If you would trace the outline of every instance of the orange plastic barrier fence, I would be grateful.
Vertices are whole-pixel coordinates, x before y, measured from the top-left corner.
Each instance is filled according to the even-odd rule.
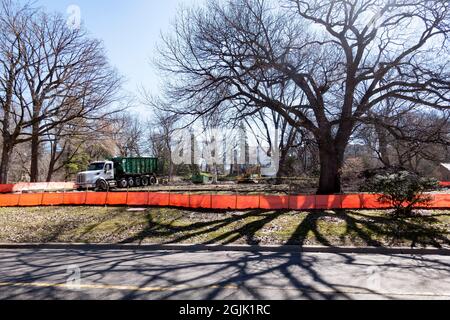
[[[289,209],[290,203],[289,198],[291,197],[287,196],[261,196],[260,203],[260,209],[275,210],[280,210]]]
[[[43,194],[39,193],[33,193],[31,194],[21,194],[19,200],[19,206],[24,207],[30,207],[41,206],[43,202],[42,203]]]
[[[273,210],[325,210],[348,209],[391,209],[390,203],[379,203],[379,195],[365,194],[318,196],[310,195],[282,196],[260,195],[214,195],[210,194],[200,195],[141,192],[110,192],[106,193],[82,192],[68,192],[66,193],[41,193],[19,194],[0,194],[0,207],[15,207],[73,205],[104,206],[102,205],[116,206],[124,205],[131,206],[166,206],[201,209],[246,210],[256,209]],[[439,209],[450,209],[450,194],[436,194],[431,196],[433,201],[425,207]]]
[[[63,205],[64,203],[64,194],[62,193],[44,193],[43,196],[42,201],[42,205],[45,206],[54,206]]]
[[[101,193],[99,192],[95,193],[91,193],[87,192],[86,195],[85,205],[99,206],[103,206],[107,204],[107,199],[108,193],[103,192]]]
[[[363,202],[364,202],[362,194],[354,194],[352,195],[343,195],[341,196],[342,200],[342,208],[345,209],[361,209],[363,206]]]
[[[236,205],[236,209],[238,210],[242,210],[259,209],[260,207],[260,196],[244,196],[238,195],[237,198]]]
[[[379,201],[380,195],[366,194],[362,195],[363,199],[362,209],[389,209],[391,206],[387,203],[382,203]]]
[[[171,194],[157,193],[151,193],[149,194],[148,205],[151,206],[169,206]]]
[[[127,194],[129,195],[128,196],[126,204],[129,206],[137,206],[148,205],[149,193],[137,192],[136,193],[132,192]],[[108,203],[109,205],[109,200]]]
[[[186,207],[186,208],[190,207],[190,200],[189,202],[190,197],[189,195],[181,194],[170,194],[169,202],[169,206],[176,207]]]
[[[123,205],[127,205],[128,193],[122,193],[110,192],[107,197],[106,202],[107,205],[111,205],[112,206],[116,205],[118,206]]]
[[[15,207],[19,206],[20,194],[4,194],[0,195],[0,206],[3,207]]]
[[[342,207],[342,196],[338,195],[334,195],[326,196],[320,195],[322,196],[316,196],[316,202],[315,209],[325,210],[334,209],[341,209]]]
[[[237,196],[235,195],[212,195],[211,200],[211,207],[212,209],[225,210],[236,210],[237,206]]]
[[[290,206],[289,204],[290,209],[295,210],[314,210],[316,207],[316,196],[291,196],[290,199]]]
[[[441,208],[450,208],[450,194],[437,194],[433,196],[433,199],[430,204],[429,207],[438,209]]]
[[[86,203],[86,195],[88,194],[84,193],[80,192],[81,193],[64,193],[64,205],[85,205]]]
[[[191,195],[190,198],[189,203],[190,203],[189,207],[191,208],[200,209],[211,209],[212,207],[212,202],[211,195]]]

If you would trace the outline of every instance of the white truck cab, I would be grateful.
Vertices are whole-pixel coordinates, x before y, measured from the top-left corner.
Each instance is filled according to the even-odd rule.
[[[111,161],[103,161],[99,162],[95,162],[91,163],[86,171],[78,173],[76,185],[76,189],[81,190],[93,189],[106,190],[110,187],[115,187],[116,185],[114,170],[114,163]]]

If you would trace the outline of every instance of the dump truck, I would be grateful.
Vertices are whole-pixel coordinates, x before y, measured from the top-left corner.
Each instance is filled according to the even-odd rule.
[[[99,161],[91,163],[86,171],[77,174],[76,188],[79,190],[93,189],[103,191],[113,188],[122,188],[145,187],[151,185],[157,184],[158,180],[156,175],[158,168],[158,158],[142,157],[127,158],[123,157],[117,157],[103,161]]]

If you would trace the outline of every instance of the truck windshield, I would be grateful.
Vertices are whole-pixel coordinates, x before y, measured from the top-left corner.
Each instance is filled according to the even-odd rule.
[[[92,163],[94,164],[90,164],[87,171],[99,171],[104,169],[105,163]]]

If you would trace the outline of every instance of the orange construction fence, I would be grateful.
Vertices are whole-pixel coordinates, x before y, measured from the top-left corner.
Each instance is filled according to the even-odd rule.
[[[302,195],[277,196],[269,195],[215,195],[211,194],[199,195],[164,193],[142,192],[105,192],[101,193],[89,192],[66,192],[62,193],[41,193],[19,194],[0,194],[0,207],[59,206],[63,205],[72,206],[150,206],[158,207],[165,206],[185,208],[222,210],[249,210],[253,209],[274,210],[322,210],[353,209],[390,209],[390,204],[379,202],[379,195],[371,194],[332,195],[328,196]],[[450,209],[450,194],[433,194],[431,202],[425,207],[436,209]]]
[[[294,207],[299,205],[295,198],[290,197],[288,200],[275,196],[267,196],[267,198],[263,199],[263,203],[260,204],[258,199],[253,196],[237,196],[242,198],[228,198],[233,196],[226,195],[227,199],[219,197],[213,196],[206,200],[208,196],[201,199],[190,196],[194,200],[194,204],[200,201],[215,203],[220,207],[228,207],[228,205],[221,204],[217,204],[217,200],[225,201],[229,204],[236,203],[237,200],[240,203],[244,202],[246,206],[250,207],[249,209],[262,206],[268,206],[281,207],[285,208],[287,203],[282,201],[292,201]],[[0,184],[0,194],[5,194],[27,192],[43,192],[74,191],[76,185],[72,182],[52,182],[50,183],[28,183],[6,184]],[[318,207],[326,209],[331,206],[334,207],[340,203],[340,199],[336,198],[317,198]],[[184,197],[176,197],[171,200],[173,205],[176,206],[187,203],[187,199]],[[301,207],[305,206],[310,208],[311,199],[304,199],[302,198],[297,200],[301,201]],[[354,195],[348,195],[350,196],[345,196],[344,203],[353,202]],[[450,187],[450,182],[440,182],[440,187]],[[119,196],[120,200],[118,204],[123,203],[123,199]],[[139,198],[139,196],[131,196]],[[357,205],[358,209],[361,205]],[[356,204],[352,203],[353,207]],[[356,197],[360,197],[358,194]]]

